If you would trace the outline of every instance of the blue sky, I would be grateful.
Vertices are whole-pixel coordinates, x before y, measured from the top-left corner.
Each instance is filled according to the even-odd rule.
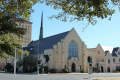
[[[90,24],[85,30],[86,31],[82,32],[83,29],[82,28],[86,26],[82,24],[82,23],[86,24],[87,22],[86,21],[82,22],[72,21],[74,22],[66,21],[68,22],[63,22],[54,18],[53,19],[49,19],[49,17],[53,15],[57,15],[60,11],[61,10],[55,10],[51,8],[49,7],[51,6],[47,6],[43,4],[40,4],[40,3],[33,6],[34,12],[31,16],[32,16],[31,21],[32,23],[33,21],[32,28],[32,36],[31,40],[38,40],[40,31],[41,19],[41,14],[43,10],[43,32],[44,32],[43,34],[44,38],[50,36],[61,33],[67,31],[71,30],[74,27],[81,39],[84,41],[88,48],[95,48],[98,44],[99,43],[103,46],[119,47],[120,41],[120,13],[117,7],[116,9],[116,13],[112,15],[111,21],[107,20],[109,19],[105,19],[101,20],[97,19],[98,20],[97,24],[93,26],[93,25]]]

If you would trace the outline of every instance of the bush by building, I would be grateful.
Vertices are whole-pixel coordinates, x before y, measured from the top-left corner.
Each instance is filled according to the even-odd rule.
[[[62,72],[64,73],[68,73],[68,70],[67,69],[63,69]]]

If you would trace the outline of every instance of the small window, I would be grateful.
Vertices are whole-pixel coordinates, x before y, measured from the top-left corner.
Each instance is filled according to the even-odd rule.
[[[29,40],[29,38],[26,39]]]
[[[113,62],[115,62],[115,58],[113,58]]]
[[[98,54],[100,54],[100,51],[98,51]]]
[[[29,29],[28,30],[29,32]]]
[[[26,41],[25,42],[26,44]]]
[[[12,34],[13,36],[13,33]]]
[[[26,46],[26,44],[23,45]]]
[[[108,59],[108,63],[110,63],[110,59]]]
[[[17,38],[20,39],[20,37]]]
[[[65,68],[66,70],[66,66],[65,64]]]
[[[102,62],[104,62],[104,59],[102,59]]]
[[[23,37],[20,38],[23,39]]]
[[[25,39],[26,41],[26,38]]]
[[[120,52],[118,52],[118,55],[120,55]]]
[[[21,26],[24,27],[24,25]]]
[[[29,38],[29,35],[28,36]]]
[[[26,35],[25,36],[26,38]]]
[[[19,26],[21,26],[20,23]]]
[[[120,58],[119,61],[120,63]]]
[[[28,25],[24,26],[27,27],[27,26]]]
[[[29,29],[29,26],[28,27]]]
[[[26,42],[29,43],[29,41]]]
[[[29,32],[28,33],[29,35]]]

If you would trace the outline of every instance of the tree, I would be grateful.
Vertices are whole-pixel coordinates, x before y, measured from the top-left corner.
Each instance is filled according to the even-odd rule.
[[[25,20],[29,20],[32,12],[35,11],[32,8],[32,6],[41,1],[39,0],[0,0],[0,56],[5,57],[14,56],[15,50],[15,48],[19,48],[18,49],[20,55],[22,52],[21,44],[19,43],[23,40],[19,40],[11,35],[12,33],[18,35],[16,36],[23,37],[20,35],[24,35],[26,33],[26,29],[18,27],[18,25],[14,22],[16,21],[11,19],[16,18],[20,18],[20,21],[23,22],[24,22],[24,18]]]
[[[5,16],[9,16],[17,18],[21,18],[27,20],[29,20],[32,12],[34,12],[34,9],[33,11],[32,6],[33,6],[37,3],[42,1],[40,0],[0,0],[0,18],[1,18]]]
[[[7,58],[10,56],[14,56],[15,52],[15,48],[18,48],[18,53],[21,54],[22,54],[22,48],[20,42],[21,42],[23,41],[16,38],[11,35],[13,33],[20,37],[22,37],[22,35],[24,35],[26,31],[26,29],[24,28],[16,27],[18,26],[15,22],[15,21],[9,19],[12,19],[8,16],[3,16],[5,17],[0,18],[0,24],[1,22],[0,27],[0,56]]]
[[[96,18],[99,18],[104,19],[109,17],[109,20],[111,20],[112,13],[113,14],[115,13],[114,6],[118,6],[120,11],[120,1],[118,0],[46,0],[46,5],[50,5],[55,9],[57,10],[60,9],[63,11],[61,12],[57,15],[54,15],[49,18],[54,18],[59,19],[63,21],[67,21],[67,18],[69,18],[71,14],[71,16],[72,16],[70,20],[71,21],[77,20],[78,21],[84,21],[85,18],[88,22],[88,24],[90,23],[94,25],[95,23],[96,25]]]
[[[29,69],[30,70],[31,70],[36,67],[37,63],[36,61],[37,61],[36,57],[32,55],[29,55],[29,52],[28,55],[24,54],[22,59],[19,59],[17,62],[17,66],[19,67],[23,66],[23,70],[24,72],[28,71],[28,67]],[[36,70],[37,70],[37,69],[36,68]]]

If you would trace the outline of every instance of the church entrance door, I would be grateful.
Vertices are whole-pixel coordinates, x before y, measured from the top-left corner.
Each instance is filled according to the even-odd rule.
[[[110,67],[109,68],[108,66],[107,71],[110,72]]]
[[[103,66],[101,66],[101,72],[103,72]]]
[[[75,73],[76,68],[75,63],[72,63],[72,69],[71,67],[73,73],[74,71]]]

